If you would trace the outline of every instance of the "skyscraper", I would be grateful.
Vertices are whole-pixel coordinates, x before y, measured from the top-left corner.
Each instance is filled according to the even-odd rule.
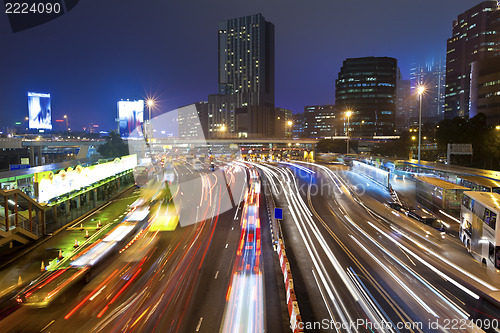
[[[399,80],[397,84],[397,91],[396,114],[396,126],[399,130],[403,131],[408,129],[410,125],[413,114],[413,101],[411,93],[411,80]]]
[[[473,104],[477,105],[477,111],[486,115],[488,123],[495,126],[500,125],[500,55],[492,57],[479,61],[477,65],[477,80],[476,91],[477,101]]]
[[[274,25],[266,21],[261,14],[257,14],[218,22],[218,81],[219,85],[218,94],[209,96],[209,132],[215,137],[222,127],[227,133],[240,136],[253,135],[262,136],[260,125],[251,127],[247,120],[252,118],[252,110],[256,110],[260,113],[272,115],[274,106],[275,95],[274,42]],[[272,128],[272,117],[270,117],[269,123],[267,127]],[[240,114],[241,121],[237,121]]]
[[[458,116],[468,118],[471,112],[471,69],[474,62],[482,60],[498,53],[499,47],[500,34],[495,30],[495,26],[498,26],[498,13],[499,7],[496,0],[484,1],[461,14],[458,17],[453,23],[453,30],[452,37],[447,40],[446,73],[445,104],[445,118],[449,119]],[[471,113],[475,113],[474,106]]]
[[[345,60],[336,80],[336,105],[338,112],[353,111],[349,121],[348,127],[352,135],[359,136],[393,135],[395,130],[396,96],[396,84],[399,77],[399,71],[396,58],[387,57],[367,57],[363,58],[353,58]]]
[[[436,123],[444,118],[445,88],[445,76],[446,72],[444,59],[433,60],[429,58],[426,62],[421,61],[413,63],[410,75],[411,87],[411,91],[413,110],[411,115],[409,118],[410,122],[418,123],[419,111],[417,108],[419,107],[417,90],[418,86],[423,85],[425,88],[425,92],[422,99],[422,123]]]
[[[177,109],[178,121],[178,136],[181,138],[191,138],[202,139],[207,137],[207,129],[208,121],[207,117],[208,113],[208,102],[198,102],[196,103],[181,107]]]
[[[342,126],[338,126],[339,124],[336,113],[336,109],[334,105],[321,105],[317,106],[304,106],[304,113],[305,123],[304,132],[304,136],[310,138],[323,138],[336,136],[341,134]]]

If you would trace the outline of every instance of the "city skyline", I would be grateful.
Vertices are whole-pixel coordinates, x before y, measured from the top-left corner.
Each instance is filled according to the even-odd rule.
[[[0,332],[197,332],[202,333],[399,332],[500,332],[500,0],[395,1],[303,0],[206,1],[72,0],[6,2],[4,16],[0,16],[0,43],[2,47],[0,121]]]
[[[334,104],[334,80],[345,58],[370,56],[388,56],[397,58],[404,78],[409,78],[411,55],[443,54],[455,16],[480,2],[464,0],[417,4],[395,4],[390,1],[366,4],[361,11],[359,5],[350,3],[312,5],[299,2],[287,2],[289,15],[282,15],[282,3],[271,4],[257,2],[236,7],[227,0],[210,5],[199,2],[200,14],[192,14],[186,4],[150,4],[133,14],[127,5],[120,7],[107,3],[100,14],[93,13],[91,4],[81,3],[66,15],[43,25],[14,34],[9,29],[5,15],[0,20],[0,43],[8,50],[4,61],[13,65],[3,67],[1,78],[7,97],[0,102],[1,120],[3,126],[12,126],[27,115],[26,91],[48,92],[52,95],[53,119],[60,119],[65,114],[70,115],[71,128],[80,129],[90,120],[101,125],[102,129],[115,128],[116,101],[122,99],[141,99],[150,94],[157,95],[159,112],[165,112],[187,104],[207,100],[207,96],[217,92],[217,68],[216,29],[218,21],[260,13],[276,26],[276,106],[299,112],[307,105]],[[426,15],[426,28],[418,26],[418,16]],[[351,22],[364,22],[350,26],[349,31],[344,28]],[[92,17],[92,26],[88,25],[88,17]]]

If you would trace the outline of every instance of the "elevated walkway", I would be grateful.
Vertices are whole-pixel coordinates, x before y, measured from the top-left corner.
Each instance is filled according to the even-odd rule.
[[[26,244],[41,237],[44,233],[43,227],[44,209],[45,205],[37,202],[19,189],[11,190],[0,190],[0,247],[3,245],[12,241],[16,241],[22,244]]]

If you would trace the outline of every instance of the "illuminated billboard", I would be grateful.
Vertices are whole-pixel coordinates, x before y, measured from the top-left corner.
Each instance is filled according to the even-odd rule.
[[[139,100],[135,101],[118,101],[118,110],[119,128],[119,132],[121,136],[127,137],[138,127],[140,127],[143,122],[144,110],[144,100]]]
[[[29,129],[52,129],[51,116],[51,109],[50,94],[40,93],[28,92],[28,100],[29,122]]]
[[[51,199],[56,197],[65,195],[73,191],[78,190],[96,183],[107,178],[128,170],[133,170],[137,164],[137,155],[127,155],[109,162],[92,165],[87,167],[77,166],[74,168],[67,168],[63,170],[38,172],[34,176],[35,184],[35,194],[39,202],[47,202]]]

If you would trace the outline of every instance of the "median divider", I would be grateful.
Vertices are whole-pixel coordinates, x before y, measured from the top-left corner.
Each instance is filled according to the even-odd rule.
[[[280,266],[283,276],[284,286],[285,284],[287,308],[290,320],[290,325],[291,331],[295,333],[304,332],[302,320],[300,314],[298,303],[295,294],[293,279],[289,262],[286,254],[283,237],[280,225],[280,220],[275,219],[272,213],[276,207],[273,196],[266,196],[268,214],[273,246],[278,255]],[[268,183],[263,181],[263,185],[269,187]],[[272,193],[270,190],[268,193]]]
[[[286,253],[283,241],[280,237],[278,242],[278,246],[277,251],[278,252],[281,269],[283,275],[286,292],[286,299],[288,312],[290,319],[290,325],[292,332],[296,333],[305,331],[303,329],[302,320],[300,316],[300,312],[294,288],[293,278],[289,262]]]

